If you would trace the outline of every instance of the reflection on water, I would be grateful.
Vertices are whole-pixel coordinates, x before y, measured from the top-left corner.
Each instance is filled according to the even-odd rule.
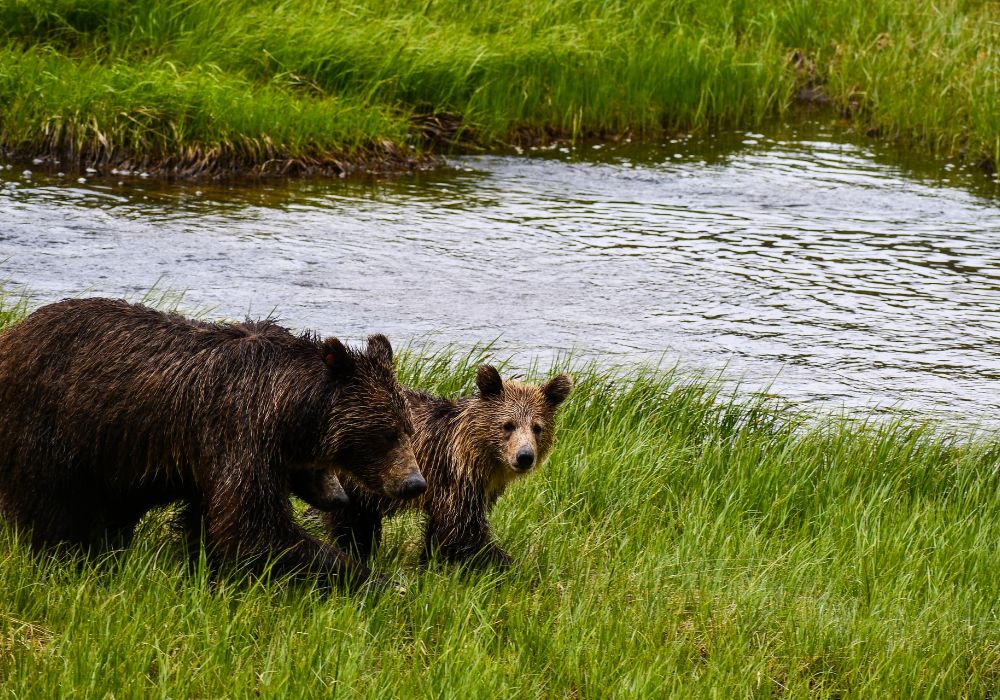
[[[884,405],[995,422],[1000,379],[1000,205],[968,188],[948,187],[823,133],[794,136],[744,134],[726,141],[679,142],[655,149],[591,147],[533,157],[470,157],[456,159],[445,173],[374,183],[326,181],[248,187],[156,184],[135,178],[103,178],[80,184],[74,177],[24,175],[18,165],[0,180],[0,278],[30,289],[37,304],[84,292],[135,297],[155,284],[186,291],[185,304],[228,316],[265,315],[276,309],[286,324],[354,338],[379,330],[398,342],[431,334],[436,341],[465,344],[499,338],[499,351],[546,356],[573,348],[612,362],[678,360],[687,367],[727,368],[727,374],[792,398],[827,405]]]

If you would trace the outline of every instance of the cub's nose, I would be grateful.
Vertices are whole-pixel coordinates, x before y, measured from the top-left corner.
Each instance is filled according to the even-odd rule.
[[[533,449],[529,447],[521,447],[516,454],[516,459],[517,465],[520,470],[526,470],[532,467],[535,457]]]
[[[416,497],[425,492],[427,488],[427,482],[421,474],[417,473],[412,473],[404,479],[401,485],[399,497],[403,499],[411,499]]]

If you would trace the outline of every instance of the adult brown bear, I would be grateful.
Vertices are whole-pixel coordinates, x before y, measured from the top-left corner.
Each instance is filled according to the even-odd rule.
[[[16,527],[29,531],[34,548],[60,543],[88,545],[107,536],[127,538],[149,508],[180,500],[186,504],[185,520],[193,533],[203,528],[211,561],[259,568],[271,559],[277,572],[309,572],[362,582],[370,574],[366,566],[353,564],[341,551],[309,535],[293,519],[288,492],[308,492],[335,468],[389,498],[417,497],[426,488],[411,447],[412,426],[401,389],[392,369],[392,348],[384,335],[371,336],[364,351],[347,348],[339,340],[294,335],[271,321],[227,325],[202,322],[117,300],[96,298],[64,301],[41,308],[0,335],[0,510]]]

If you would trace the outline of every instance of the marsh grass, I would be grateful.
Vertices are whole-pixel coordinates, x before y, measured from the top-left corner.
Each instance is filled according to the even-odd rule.
[[[659,138],[665,131],[749,128],[786,113],[797,100],[832,104],[860,131],[985,163],[1000,161],[1000,26],[994,2],[915,0],[837,0],[833,2],[742,0],[617,0],[612,2],[512,0],[478,4],[448,0],[373,0],[368,2],[192,0],[0,0],[0,117],[0,145],[17,153],[99,164],[123,163],[188,173],[230,169],[270,172],[346,169],[357,163],[419,166],[426,150],[589,136]]]
[[[0,283],[0,331],[24,318],[27,314],[28,310],[28,296],[24,291],[16,292],[9,289],[7,285]]]
[[[560,416],[558,444],[543,471],[519,483],[501,500],[492,517],[497,534],[516,559],[512,571],[474,573],[437,563],[424,570],[418,565],[419,521],[411,517],[392,520],[375,566],[407,583],[405,595],[329,594],[290,581],[209,576],[202,562],[194,568],[160,513],[147,519],[133,548],[91,559],[32,556],[14,532],[0,528],[0,689],[14,697],[497,697],[821,696],[985,697],[995,693],[1000,666],[1000,548],[1000,444],[991,436],[969,437],[915,421],[807,415],[767,397],[738,394],[716,381],[648,368],[609,370],[565,360],[539,374],[570,368],[578,384]],[[471,390],[475,367],[490,351],[412,348],[399,354],[399,372],[406,383],[453,395]],[[14,296],[2,303],[9,320],[24,312]]]

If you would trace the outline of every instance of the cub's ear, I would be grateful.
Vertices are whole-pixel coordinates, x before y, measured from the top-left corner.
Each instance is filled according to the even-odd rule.
[[[381,362],[390,368],[392,367],[393,351],[390,343],[387,337],[382,334],[375,334],[368,337],[368,341],[367,352],[370,357]]]
[[[546,398],[553,406],[557,406],[563,402],[567,398],[571,391],[574,383],[572,378],[566,374],[560,374],[548,381],[542,388],[543,393]]]
[[[322,350],[324,362],[331,371],[340,374],[348,374],[352,372],[355,366],[354,359],[346,346],[338,339],[334,337],[328,337],[323,341]]]
[[[477,372],[476,383],[480,394],[483,398],[498,396],[502,393],[503,387],[503,381],[497,370],[493,365],[479,365]]]

